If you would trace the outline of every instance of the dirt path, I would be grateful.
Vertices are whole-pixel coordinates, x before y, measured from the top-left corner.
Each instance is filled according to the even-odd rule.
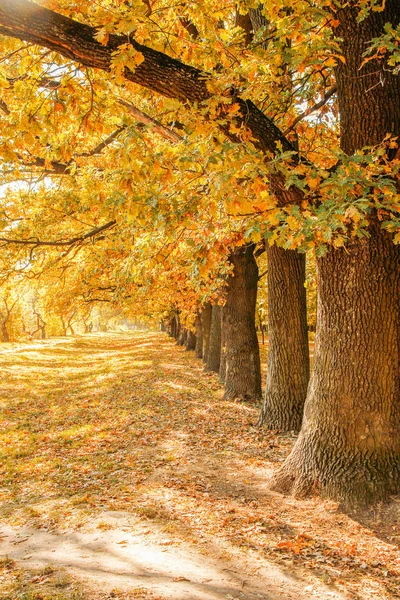
[[[235,560],[224,560],[206,543],[200,552],[192,545],[174,540],[162,534],[155,527],[137,520],[128,513],[107,513],[102,516],[114,528],[106,532],[97,530],[95,522],[87,526],[83,531],[73,531],[57,533],[26,527],[14,528],[5,526],[1,530],[2,543],[1,552],[31,568],[42,568],[48,565],[65,568],[100,594],[116,589],[133,590],[143,587],[166,599],[193,600],[215,600],[233,598],[243,600],[305,600],[309,598],[323,598],[337,600],[345,597],[322,586],[313,586],[300,581],[265,561],[252,566],[239,558]]]
[[[363,523],[342,513],[336,505],[315,499],[303,502],[268,492],[267,475],[284,459],[295,439],[254,428],[258,408],[224,400],[217,376],[204,374],[202,363],[161,334],[138,333],[132,334],[105,334],[52,340],[25,345],[3,344],[0,354],[0,365],[3,375],[0,440],[0,556],[15,559],[28,575],[24,584],[22,572],[15,574],[13,592],[7,582],[14,573],[5,559],[0,574],[0,599],[15,600],[31,581],[40,591],[28,597],[60,600],[120,598],[280,600],[331,599],[386,600],[395,597],[400,585],[397,527],[399,512],[397,503],[363,516]],[[81,597],[68,592],[69,581],[43,596],[48,580],[46,568],[51,565],[83,583]],[[32,569],[46,570],[44,575],[32,576]]]

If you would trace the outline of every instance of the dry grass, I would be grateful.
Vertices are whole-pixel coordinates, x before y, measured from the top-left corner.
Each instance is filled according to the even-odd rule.
[[[1,600],[84,600],[84,595],[78,584],[71,579],[64,571],[47,566],[46,568],[38,570],[24,569],[19,568],[15,562],[7,558],[0,560],[0,580],[1,584],[0,593]]]

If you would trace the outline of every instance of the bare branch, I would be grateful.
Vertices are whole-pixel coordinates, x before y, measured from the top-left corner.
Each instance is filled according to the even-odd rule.
[[[99,154],[117,138],[120,133],[126,129],[126,125],[123,125],[117,129],[112,133],[108,137],[89,152],[77,155],[83,157],[90,157]]]
[[[172,142],[177,143],[182,141],[183,137],[178,134],[161,123],[140,110],[135,106],[133,104],[129,103],[122,99],[119,99],[119,104],[125,107],[132,116],[138,121],[143,124],[152,126],[152,131],[154,131],[166,139]]]
[[[75,159],[70,161],[67,163],[62,163],[58,161],[47,160],[40,157],[33,157],[27,161],[20,153],[15,155],[27,166],[44,168],[46,173],[50,174],[52,173],[60,175],[66,174],[75,164]],[[103,141],[90,151],[86,153],[79,154],[74,158],[83,157],[92,157],[101,153],[103,149],[110,145],[127,126],[122,126],[111,134]]]
[[[325,92],[324,98],[320,101],[316,103],[298,116],[291,125],[291,126],[286,129],[283,133],[284,136],[287,136],[288,133],[293,130],[298,123],[311,114],[317,110],[323,107],[328,101],[337,91],[337,87],[338,86],[334,85]]]
[[[268,269],[266,270],[258,276],[258,281],[262,279],[268,272]]]

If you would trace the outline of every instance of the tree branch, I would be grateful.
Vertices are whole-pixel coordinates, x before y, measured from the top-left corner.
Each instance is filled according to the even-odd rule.
[[[293,130],[298,123],[311,114],[317,110],[323,107],[328,101],[337,91],[337,87],[338,86],[334,85],[325,92],[324,98],[320,101],[316,103],[298,116],[288,128],[284,131],[283,135],[286,136],[289,132]]]
[[[141,111],[135,106],[133,104],[129,103],[122,99],[119,99],[119,103],[127,109],[130,114],[138,121],[143,124],[147,125],[151,125],[153,131],[172,142],[177,143],[183,140],[183,137],[172,130],[168,128],[158,121],[145,113]]]
[[[117,129],[113,132],[103,141],[90,151],[86,153],[79,154],[77,157],[91,157],[99,154],[117,138],[121,132],[125,130],[127,126],[123,125]]]
[[[268,272],[268,269],[266,270],[258,276],[258,281],[262,279]]]
[[[75,159],[71,160],[67,163],[62,163],[58,161],[49,161],[40,157],[35,157],[29,158],[29,163],[21,154],[17,153],[16,155],[18,159],[22,161],[26,166],[30,166],[44,168],[46,173],[51,174],[51,173],[61,175],[65,174],[75,165]],[[86,153],[79,154],[75,157],[92,157],[101,153],[103,149],[110,145],[127,126],[121,126],[103,141],[90,151]]]
[[[7,116],[10,115],[10,110],[9,110],[7,105],[4,100],[0,99],[0,108]]]
[[[112,228],[116,224],[116,220],[113,220],[88,232],[84,235],[75,237],[69,240],[43,241],[36,239],[37,240],[30,239],[26,240],[6,238],[0,237],[0,242],[4,242],[4,245],[11,244],[35,246],[44,246],[59,247],[72,246],[76,244],[81,243],[89,239],[93,238],[100,233],[106,230]]]
[[[180,17],[179,21],[180,21],[181,25],[185,28],[191,37],[195,40],[199,37],[199,32],[197,28],[191,20],[186,17]]]

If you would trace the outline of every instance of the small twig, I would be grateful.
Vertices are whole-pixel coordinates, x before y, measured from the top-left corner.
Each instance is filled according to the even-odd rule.
[[[262,274],[258,276],[258,281],[264,277],[268,272],[268,268],[267,270],[265,270]]]
[[[317,110],[323,107],[327,102],[337,91],[337,87],[338,86],[334,85],[326,92],[323,99],[310,107],[296,118],[292,124],[282,133],[285,138],[289,132],[293,130],[296,125],[302,120]]]

